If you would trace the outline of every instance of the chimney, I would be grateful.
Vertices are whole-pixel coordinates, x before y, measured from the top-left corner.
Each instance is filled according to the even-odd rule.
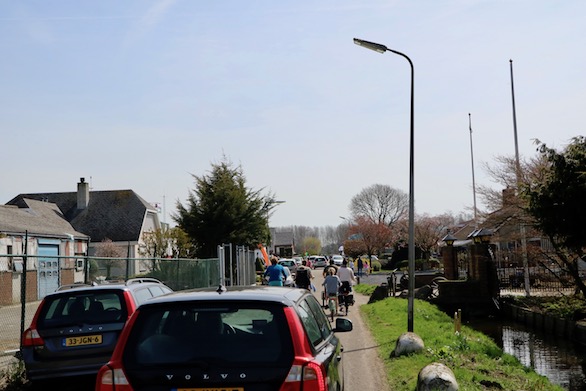
[[[503,189],[502,192],[502,207],[514,205],[516,200],[516,193],[514,188],[506,187],[508,188]]]
[[[80,178],[80,182],[77,185],[77,209],[81,210],[86,209],[89,203],[89,184],[85,182],[85,178]]]

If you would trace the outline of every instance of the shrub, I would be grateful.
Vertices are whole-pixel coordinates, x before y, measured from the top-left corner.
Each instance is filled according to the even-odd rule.
[[[21,390],[27,381],[26,379],[24,363],[21,359],[8,365],[4,370],[0,371],[0,389],[6,391],[12,391]]]

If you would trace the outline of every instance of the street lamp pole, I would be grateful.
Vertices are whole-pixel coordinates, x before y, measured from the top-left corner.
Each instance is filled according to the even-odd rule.
[[[409,176],[409,223],[408,256],[408,272],[409,276],[408,297],[408,331],[413,332],[414,295],[415,285],[415,269],[414,220],[414,67],[410,58],[405,54],[395,50],[388,48],[384,45],[354,38],[354,43],[358,45],[380,53],[384,53],[389,51],[405,58],[409,63],[411,71],[411,86],[410,109],[410,153]]]

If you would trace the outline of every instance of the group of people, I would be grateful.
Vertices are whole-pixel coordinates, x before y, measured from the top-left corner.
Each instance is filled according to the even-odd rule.
[[[344,259],[341,266],[337,267],[331,259],[329,264],[324,267],[323,274],[324,279],[322,284],[324,288],[326,299],[333,298],[336,304],[337,309],[339,306],[338,295],[350,293],[356,281],[356,279],[352,268],[348,267],[348,262]],[[279,265],[276,258],[271,258],[271,265],[267,267],[264,274],[268,279],[268,284],[272,286],[282,286],[286,275],[283,266]],[[313,276],[311,268],[307,266],[307,261],[303,260],[301,265],[297,267],[295,275],[295,283],[297,287],[310,290],[313,286],[312,282]]]
[[[325,266],[323,272],[324,279],[323,284],[327,296],[336,296],[336,301],[338,292],[351,291],[351,286],[355,284],[356,279],[352,268],[348,267],[348,263],[345,259],[340,267],[335,266],[331,259],[329,264]],[[273,256],[271,263],[264,272],[264,276],[268,278],[268,284],[272,286],[282,286],[286,275],[283,266],[279,264],[277,258]],[[295,283],[298,288],[311,289],[313,276],[311,268],[307,266],[307,261],[302,259],[302,264],[298,266],[295,275]]]
[[[355,283],[356,279],[352,268],[348,267],[348,263],[345,258],[339,268],[334,265],[332,260],[323,270],[324,278],[323,284],[326,298],[328,299],[332,298],[336,304],[336,309],[340,304],[337,297],[341,294],[348,294],[352,292],[352,287]]]
[[[277,258],[273,257],[271,260],[271,265],[267,267],[263,275],[268,278],[268,285],[275,286],[283,286],[283,282],[287,276],[283,266],[279,264]],[[295,283],[297,287],[307,289],[309,290],[311,286],[311,281],[313,277],[311,270],[307,265],[307,261],[302,259],[302,264],[297,267],[295,275]]]

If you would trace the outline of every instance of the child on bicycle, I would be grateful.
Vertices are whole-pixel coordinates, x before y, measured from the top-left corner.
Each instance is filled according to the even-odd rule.
[[[328,303],[331,298],[335,301],[335,309],[339,308],[338,307],[338,290],[342,284],[340,280],[336,274],[334,274],[334,269],[329,269],[327,274],[322,284],[324,287],[326,299]]]

